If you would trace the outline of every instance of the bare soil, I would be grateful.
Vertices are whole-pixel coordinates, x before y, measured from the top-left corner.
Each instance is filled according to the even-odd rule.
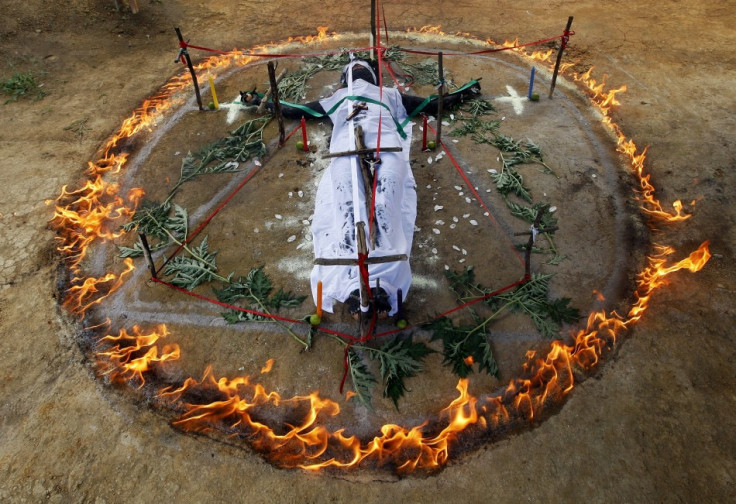
[[[0,326],[3,330],[0,376],[2,430],[0,499],[10,502],[152,501],[165,497],[201,502],[235,499],[254,502],[425,500],[434,497],[453,502],[494,498],[506,501],[552,499],[560,501],[729,501],[735,493],[733,357],[733,212],[728,209],[735,157],[728,140],[733,130],[734,31],[727,23],[736,8],[719,2],[672,2],[665,16],[645,3],[600,5],[596,2],[548,2],[528,10],[506,1],[490,9],[482,2],[385,6],[390,30],[440,23],[447,33],[466,32],[479,38],[534,40],[560,32],[568,14],[576,17],[569,57],[608,75],[610,86],[628,85],[614,118],[639,145],[650,145],[647,168],[664,204],[679,199],[695,203],[691,220],[651,232],[652,241],[674,247],[681,258],[709,238],[714,257],[700,274],[674,274],[641,321],[600,373],[577,388],[560,412],[536,427],[458,460],[436,476],[384,483],[337,479],[274,469],[254,454],[175,431],[164,418],[95,380],[76,342],[76,330],[56,308],[58,259],[47,223],[62,185],[78,186],[86,162],[132,109],[181,69],[172,63],[178,49],[171,25],[179,25],[194,43],[214,47],[245,47],[313,32],[318,24],[338,32],[365,31],[352,9],[337,3],[300,3],[305,19],[280,19],[284,6],[277,3],[213,2],[197,6],[174,2],[143,4],[139,15],[115,11],[109,1],[72,2],[64,5],[9,1],[0,28],[3,80],[18,71],[35,73],[49,93],[42,101],[23,100],[2,106],[2,181],[7,188],[0,210]],[[615,300],[633,252],[625,237],[628,214],[617,176],[592,183],[592,174],[609,174],[596,143],[606,138],[573,90],[562,88],[558,100],[543,102],[537,118],[512,123],[513,111],[497,103],[514,136],[530,131],[563,177],[558,181],[541,180],[534,188],[560,200],[564,253],[574,256],[554,287],[586,310],[593,306],[592,290],[606,285]],[[224,269],[239,269],[270,253],[283,258],[296,253],[290,235],[304,236],[298,226],[268,233],[276,248],[255,239],[253,230],[277,213],[293,220],[310,213],[308,202],[296,202],[302,178],[295,169],[269,171],[232,205],[227,223],[237,222],[238,212],[254,212],[241,227],[222,225],[213,231],[256,246],[223,251]],[[274,369],[273,381],[290,393],[303,393],[302,387],[327,389],[340,372],[339,357],[327,351],[305,369],[331,368],[320,380],[309,373],[290,374],[297,356]],[[251,355],[219,329],[207,332],[207,347],[215,356],[243,352],[237,362],[221,359],[221,366],[259,365],[270,353],[270,345]],[[418,156],[414,168],[422,200],[453,195],[454,181]],[[435,247],[443,259],[453,258],[453,238],[444,232],[417,250],[416,275],[434,280],[445,260],[432,264]],[[508,83],[524,91],[523,75],[482,62],[484,95],[502,96]],[[147,165],[177,170],[175,155],[188,130],[171,135]],[[280,199],[295,201],[286,211],[266,206],[261,189],[281,186]],[[447,287],[432,289],[427,281],[414,291],[417,313]],[[407,410],[431,409],[435,397],[420,390]],[[584,115],[576,127],[556,114],[563,105]],[[505,344],[509,354],[522,351],[511,329]],[[143,170],[136,176],[151,188],[162,180]],[[432,203],[419,218],[430,226],[437,220]],[[514,359],[504,359],[503,379],[513,375]],[[159,295],[144,291],[135,299],[150,304]],[[487,251],[481,244],[466,247],[470,257]],[[198,355],[188,365],[197,369],[210,356]],[[273,267],[282,282],[298,276]],[[709,35],[697,41],[691,36],[707,25]],[[378,416],[360,428],[392,420]],[[216,137],[218,129],[208,122],[201,127]],[[302,279],[284,288],[304,289]],[[603,147],[604,155],[616,160],[610,146]],[[281,166],[293,167],[293,151]],[[223,91],[232,96],[236,82]]]

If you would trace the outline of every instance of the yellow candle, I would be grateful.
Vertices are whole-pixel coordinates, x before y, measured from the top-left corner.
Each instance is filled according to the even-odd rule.
[[[217,97],[213,79],[211,75],[208,78],[211,92],[215,109],[219,109],[219,105]]]
[[[322,315],[322,283],[320,280],[317,285],[317,314],[320,318]]]

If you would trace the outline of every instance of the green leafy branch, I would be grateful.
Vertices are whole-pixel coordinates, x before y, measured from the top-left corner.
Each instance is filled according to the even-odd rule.
[[[238,310],[230,310],[221,314],[228,324],[232,324],[243,321],[260,321],[273,322],[287,330],[292,337],[307,350],[311,343],[302,339],[288,326],[281,321],[267,316],[272,314],[272,310],[277,311],[282,308],[291,308],[299,306],[307,296],[298,296],[290,292],[285,292],[281,289],[273,293],[274,286],[261,267],[251,269],[247,275],[238,277],[235,281],[230,280],[222,289],[213,289],[218,301],[232,305],[241,300],[246,300],[249,304],[250,309],[266,314],[265,316]]]
[[[423,361],[425,357],[434,351],[423,342],[414,342],[412,336],[399,335],[387,340],[379,347],[374,347],[362,344],[351,344],[336,335],[327,334],[346,347],[348,352],[348,370],[356,400],[371,409],[372,390],[378,381],[367,365],[361,358],[357,351],[367,354],[372,361],[377,361],[383,389],[383,397],[390,398],[398,410],[398,401],[408,391],[405,380],[415,376],[423,369]]]
[[[472,372],[474,363],[479,364],[479,372],[483,371],[494,376],[498,376],[498,367],[488,340],[490,334],[485,331],[485,324],[476,326],[454,326],[453,322],[447,317],[442,317],[429,323],[425,327],[433,332],[432,341],[441,340],[443,347],[443,364],[452,368],[453,373],[462,378],[466,377]]]
[[[229,136],[218,139],[193,154],[189,152],[182,160],[179,180],[175,184],[165,202],[169,202],[183,184],[190,181],[203,174],[209,174],[233,172],[238,170],[238,164],[254,157],[259,157],[266,154],[266,146],[263,140],[263,132],[272,116],[264,116],[249,120],[231,132]]]
[[[557,336],[562,323],[570,323],[577,322],[580,318],[579,309],[569,306],[570,298],[551,299],[549,293],[549,284],[553,274],[532,274],[529,280],[511,291],[502,293],[485,300],[485,304],[491,308],[492,312],[488,317],[482,318],[475,316],[477,324],[473,327],[467,328],[467,332],[473,334],[478,331],[485,332],[488,325],[506,310],[516,313],[522,313],[530,317],[541,334],[545,337],[551,338]],[[473,267],[468,267],[461,273],[447,272],[446,276],[461,302],[467,302],[480,297],[484,297],[494,291],[475,282]]]

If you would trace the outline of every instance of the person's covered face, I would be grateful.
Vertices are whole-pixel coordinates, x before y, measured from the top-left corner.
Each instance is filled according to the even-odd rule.
[[[354,81],[360,79],[364,80],[375,85],[378,85],[378,80],[375,72],[370,63],[365,60],[359,59],[354,59],[347,64],[343,69],[340,82],[342,86],[346,86],[349,80]]]

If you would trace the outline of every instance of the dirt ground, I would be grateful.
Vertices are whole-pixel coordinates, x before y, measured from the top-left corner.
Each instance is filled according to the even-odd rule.
[[[464,31],[480,38],[534,40],[560,32],[568,15],[575,16],[571,56],[607,75],[611,87],[628,85],[614,118],[639,145],[650,145],[647,167],[662,203],[696,201],[691,220],[653,232],[652,240],[676,248],[680,258],[709,238],[714,257],[701,273],[669,276],[670,286],[659,292],[646,315],[599,374],[577,387],[561,411],[535,428],[486,447],[429,478],[411,477],[388,483],[339,479],[276,469],[249,453],[175,431],[158,414],[93,380],[70,327],[59,314],[55,298],[58,260],[48,223],[61,185],[78,185],[85,163],[129,113],[180,68],[173,64],[177,49],[172,26],[179,25],[194,43],[214,47],[245,47],[313,32],[319,24],[338,32],[364,31],[366,25],[341,3],[301,1],[300,8],[310,16],[282,19],[282,2],[143,3],[140,14],[116,13],[111,2],[79,1],[61,5],[10,0],[0,21],[1,77],[31,70],[50,94],[40,101],[25,100],[1,106],[2,183],[6,188],[0,211],[0,345],[0,462],[0,500],[10,502],[147,502],[171,496],[185,502],[327,502],[443,499],[449,502],[495,500],[726,502],[736,496],[734,359],[733,212],[728,210],[735,155],[728,142],[734,131],[734,31],[729,22],[736,8],[722,2],[671,2],[655,8],[644,2],[547,2],[529,9],[509,2],[442,2],[431,7],[417,1],[385,6],[390,30],[440,24],[446,32]]]

